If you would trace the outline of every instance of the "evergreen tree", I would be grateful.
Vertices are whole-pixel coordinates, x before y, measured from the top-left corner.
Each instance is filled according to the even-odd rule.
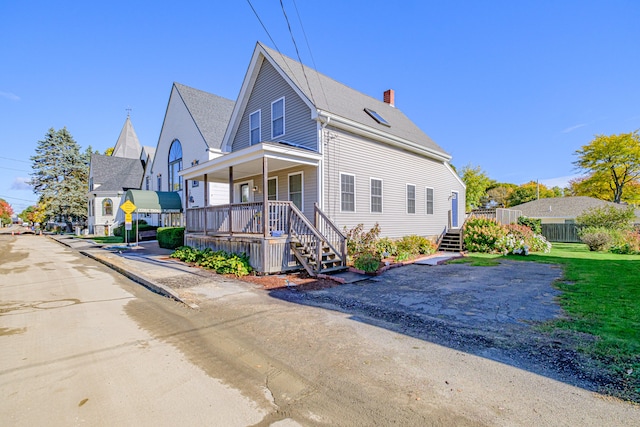
[[[80,147],[65,127],[57,131],[52,128],[47,132],[44,139],[38,142],[35,155],[31,157],[33,172],[31,182],[35,192],[39,197],[39,205],[43,208],[44,220],[64,216],[66,221],[70,217],[82,221],[86,220],[87,212],[87,206],[86,193],[88,189],[88,182],[90,151],[80,153]]]

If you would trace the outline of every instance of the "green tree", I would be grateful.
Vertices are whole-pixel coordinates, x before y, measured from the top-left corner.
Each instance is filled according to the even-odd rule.
[[[496,207],[507,207],[508,199],[513,190],[518,187],[516,184],[508,183],[499,183],[492,187],[487,190],[487,201],[486,205]]]
[[[576,224],[585,227],[589,227],[602,228],[608,230],[624,230],[631,229],[636,214],[632,206],[620,206],[608,205],[595,207],[586,210],[576,218]]]
[[[592,141],[575,152],[579,159],[572,163],[589,174],[587,180],[598,181],[598,186],[605,185],[609,189],[611,196],[611,201],[618,203],[622,202],[625,186],[640,179],[640,136],[637,130],[630,133],[623,133],[616,135],[596,135]]]
[[[508,197],[506,205],[508,207],[516,206],[520,204],[541,198],[550,198],[557,197],[557,193],[552,189],[550,189],[544,185],[540,184],[535,181],[531,181],[515,188]]]
[[[487,199],[487,189],[494,185],[495,181],[491,180],[483,170],[478,166],[474,167],[470,164],[463,167],[461,177],[466,186],[466,210],[468,212],[483,205],[483,201]]]
[[[0,223],[3,225],[11,224],[12,220],[13,210],[10,204],[3,199],[0,198]]]
[[[86,194],[88,187],[88,180],[90,151],[81,154],[79,146],[65,127],[57,131],[52,128],[47,132],[44,139],[38,142],[35,155],[31,157],[33,172],[31,182],[35,193],[39,195],[39,204],[44,221],[56,216],[71,217],[81,221],[86,220],[87,212]]]

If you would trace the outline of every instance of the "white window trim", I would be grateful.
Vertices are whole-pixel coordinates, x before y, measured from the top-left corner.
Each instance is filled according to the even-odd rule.
[[[417,212],[417,198],[416,185],[414,184],[408,183],[406,184],[405,195],[405,203],[406,207],[405,212],[409,215],[415,215]],[[411,213],[408,209],[409,203],[408,190],[409,186],[413,186],[414,188],[414,206],[415,212]]]
[[[250,146],[255,145],[261,142],[262,139],[261,134],[261,110],[259,109],[249,114],[248,127],[249,125],[249,140]],[[257,112],[258,116],[258,133],[259,137],[257,142],[255,143],[252,142],[252,133],[251,120],[252,116],[256,114]]]
[[[285,115],[286,117],[285,110],[285,98],[284,96],[276,100],[271,103],[271,138],[273,139],[284,136],[286,132],[285,123],[286,125]],[[282,134],[278,135],[274,135],[274,122],[275,118],[273,116],[273,105],[279,101],[282,100]]]
[[[369,209],[370,213],[375,214],[380,214],[384,213],[384,180],[379,178],[371,177],[370,178],[370,190],[369,205]],[[373,212],[371,208],[372,206],[371,200],[373,195],[372,194],[372,180],[376,180],[381,182],[381,190],[382,194],[380,195],[381,201],[381,209],[383,209],[379,212]]]
[[[290,202],[291,189],[290,188],[290,177],[294,175],[301,175],[301,194],[302,206],[300,209],[301,212],[304,212],[305,199],[304,196],[304,173],[303,171],[299,171],[297,172],[293,172],[288,174],[287,177],[287,198]]]
[[[274,200],[279,200],[279,183],[278,176],[271,176],[273,177],[268,177],[267,182],[267,188],[265,192],[266,196],[266,199],[269,200],[268,197],[269,197],[268,190],[268,181],[273,180],[275,180],[276,184],[276,199]]]
[[[355,213],[357,212],[356,205],[356,196],[357,192],[356,183],[356,175],[354,174],[340,172],[339,174],[340,178],[340,183],[339,181],[340,189],[340,212],[343,213],[349,213],[347,214]],[[342,205],[342,176],[351,176],[353,177],[354,189],[353,196],[354,198],[353,203],[354,207],[353,211],[347,211],[343,210]]]
[[[435,215],[435,189],[432,187],[425,187],[425,214],[428,215]],[[428,190],[431,189],[432,191],[432,201],[433,209],[432,213],[428,213]]]

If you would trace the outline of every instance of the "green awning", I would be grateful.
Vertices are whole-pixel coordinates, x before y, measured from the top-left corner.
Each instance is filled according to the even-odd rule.
[[[136,190],[127,190],[125,196],[125,200],[129,201],[135,205],[136,207],[135,213],[178,213],[182,212],[182,204],[180,196],[177,192],[167,192]]]

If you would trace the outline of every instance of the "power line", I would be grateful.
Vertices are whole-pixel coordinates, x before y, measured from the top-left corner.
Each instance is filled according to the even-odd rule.
[[[301,59],[295,38],[293,34],[289,20],[285,10],[284,5],[282,0],[280,0],[280,3],[283,14],[287,23],[288,30],[291,36],[299,63],[301,64],[303,75],[305,79],[313,104],[316,105],[316,104],[309,82],[308,78],[306,74],[305,67]]]
[[[312,62],[314,69],[318,78],[318,81],[323,94],[324,100],[328,108],[329,104],[328,99],[324,90],[321,79],[320,79],[317,65],[316,65],[314,57],[303,25],[302,20],[300,16],[296,1],[292,0],[295,8],[299,23],[303,33],[304,37]]]
[[[273,45],[275,49],[280,55],[285,65],[288,69],[292,78],[296,80],[296,84],[300,85],[300,82],[298,82],[296,77],[289,65],[288,61],[287,61],[275,42],[265,25],[259,16],[256,10],[253,6],[250,0],[247,0],[254,14],[260,23],[267,34]]]
[[[30,163],[32,162],[28,161],[16,159],[5,157],[0,156],[0,159],[10,160],[13,161],[25,163]]]

